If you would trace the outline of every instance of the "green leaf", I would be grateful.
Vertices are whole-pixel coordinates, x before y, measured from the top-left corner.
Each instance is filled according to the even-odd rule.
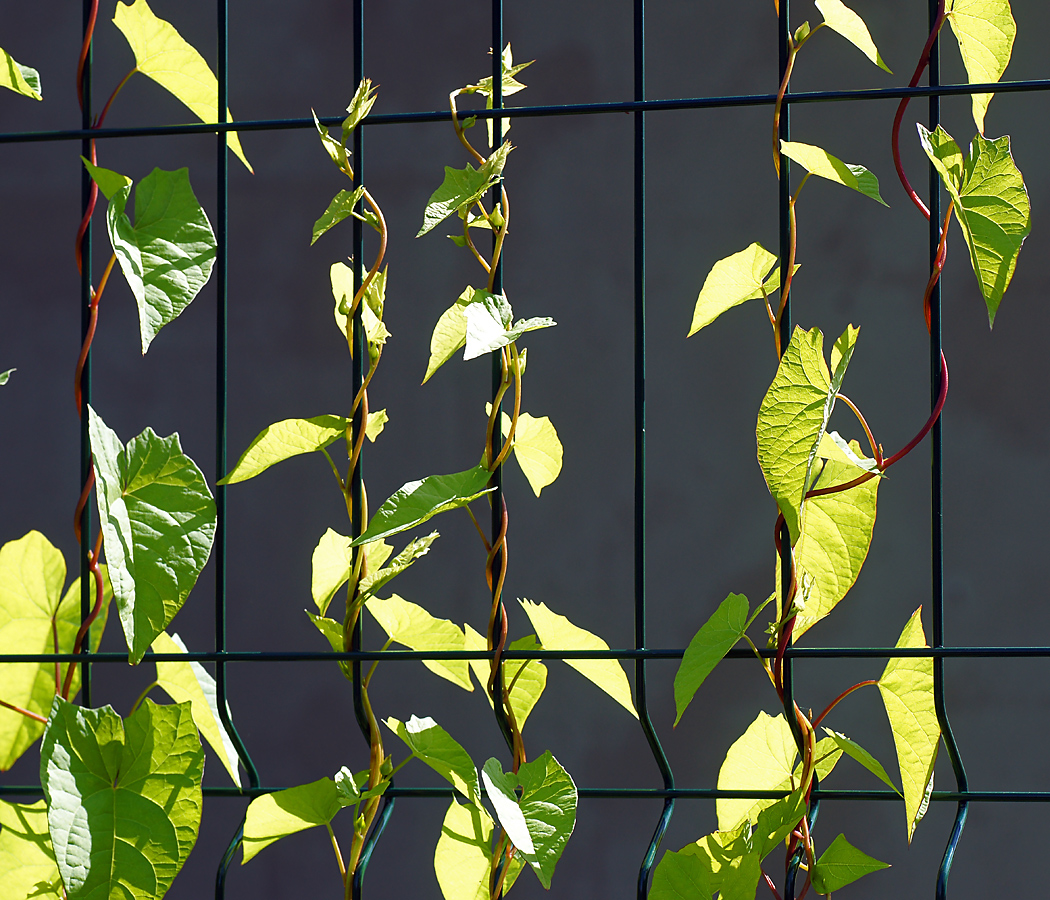
[[[473,287],[468,286],[453,305],[442,314],[435,327],[430,341],[430,356],[423,384],[446,362],[461,348],[465,345],[467,324],[465,308],[472,300],[475,292]]]
[[[465,648],[463,632],[453,623],[448,620],[435,618],[423,607],[405,600],[395,594],[387,599],[371,596],[366,601],[366,607],[393,642],[402,644],[415,651],[461,651]],[[432,672],[468,691],[474,691],[466,660],[423,660],[423,664]]]
[[[532,64],[536,60],[514,65],[511,44],[508,42],[501,55],[501,70],[502,96],[505,98],[527,88],[524,84],[517,81],[514,76]],[[492,75],[482,79],[475,85],[467,86],[475,92],[482,94],[486,99],[486,109],[493,109],[493,80]],[[493,119],[486,120],[488,144],[491,148],[493,142]],[[505,138],[511,127],[511,119],[501,119],[501,133]],[[471,121],[469,126],[465,121],[463,128],[470,127],[475,123]]]
[[[5,87],[21,95],[38,100],[42,100],[39,74],[37,70],[20,64],[12,58],[10,54],[0,48],[0,87]]]
[[[327,231],[346,218],[352,216],[354,208],[363,195],[365,186],[361,185],[353,191],[342,190],[332,200],[324,213],[313,225],[312,233],[311,246]]]
[[[513,455],[537,497],[541,494],[542,489],[556,480],[562,468],[563,448],[556,430],[548,417],[535,417],[523,412],[519,415],[513,443]],[[505,438],[509,433],[511,420],[507,413],[502,413],[502,433]],[[486,415],[491,413],[491,403],[486,403]]]
[[[207,740],[235,784],[240,788],[241,782],[238,767],[238,756],[232,740],[219,718],[216,682],[200,663],[192,661],[182,662],[166,662],[156,661],[157,681],[175,703],[190,703],[191,715],[201,736]],[[163,631],[152,643],[152,650],[157,653],[188,653],[186,645],[177,634],[170,636]],[[226,713],[230,715],[228,704]]]
[[[994,83],[1000,80],[1009,62],[1016,33],[1016,25],[1011,13],[1009,0],[947,0],[947,19],[956,37],[969,82],[973,84]],[[984,135],[984,120],[992,94],[972,94],[972,113],[978,131]]]
[[[935,708],[932,658],[890,658],[878,684],[893,734],[900,770],[906,809],[907,836],[910,845],[915,826],[925,813],[940,737],[940,731]],[[920,617],[921,606],[909,620],[896,644],[898,648],[927,646]]]
[[[711,323],[724,312],[751,299],[759,299],[775,290],[779,285],[779,267],[775,272],[777,284],[771,286],[772,277],[766,279],[777,258],[756,242],[745,249],[715,263],[706,278],[695,305],[692,321],[687,337],[692,335]]]
[[[545,689],[547,678],[547,667],[537,659],[521,660],[504,660],[504,679],[510,691],[510,705],[519,731],[523,730],[526,720]],[[477,659],[468,661],[491,708],[493,700],[486,689],[491,671],[489,660]],[[487,647],[486,639],[467,623],[464,627],[464,651],[486,651]],[[518,651],[529,651],[543,649],[533,636],[528,636],[512,642],[507,649]]]
[[[447,780],[471,802],[476,804],[480,802],[480,791],[477,769],[467,752],[440,726],[431,717],[419,718],[413,715],[406,724],[394,718],[388,718],[384,722],[409,748],[414,756],[418,758]]]
[[[16,368],[12,368],[0,373],[0,385],[7,384],[12,373],[18,370]]]
[[[364,327],[371,357],[375,359],[378,355],[377,348],[391,336],[382,320],[388,270],[386,268],[378,272],[366,289],[364,296],[365,303],[362,309],[362,323]],[[352,331],[348,331],[348,315],[355,292],[353,270],[343,263],[339,262],[332,265],[330,272],[333,295],[335,299],[334,316],[337,327],[346,340],[353,355]]]
[[[712,891],[718,890],[721,900],[753,900],[761,873],[762,852],[754,844],[750,823],[745,823],[731,832],[714,832],[683,848],[680,854],[696,856],[708,874],[708,883]]]
[[[513,312],[504,294],[497,295],[481,290],[476,290],[464,306],[465,328],[465,345],[464,360],[472,359],[509,345],[526,332],[554,326],[556,322],[548,317],[536,317],[512,323]]]
[[[286,419],[267,427],[252,441],[233,468],[218,484],[232,484],[245,481],[258,475],[277,462],[302,454],[321,450],[345,435],[349,420],[338,416],[326,415],[307,419]]]
[[[364,533],[353,541],[353,546],[384,538],[419,525],[441,512],[463,506],[495,488],[487,487],[491,475],[483,465],[463,472],[440,476],[429,476],[421,480],[406,483],[377,509]]]
[[[316,615],[306,610],[307,615],[318,630],[327,641],[334,652],[341,653],[345,651],[343,629],[341,624],[332,619]],[[353,683],[353,670],[351,662],[347,660],[339,660],[338,664],[347,680]]]
[[[82,709],[55,697],[41,749],[40,779],[48,805],[48,824],[57,862],[69,900],[100,897],[157,898],[164,895],[195,844],[201,815],[204,755],[188,703],[160,707],[148,699],[123,722],[111,707]]]
[[[309,828],[328,824],[343,807],[342,799],[334,781],[326,777],[314,782],[259,796],[252,800],[247,810],[243,830],[243,852],[242,865],[248,862],[261,850],[280,839],[289,835]]]
[[[864,166],[845,163],[821,148],[803,143],[780,141],[781,153],[799,164],[812,174],[843,185],[859,192],[883,205],[888,206],[879,194],[879,185],[877,177]]]
[[[361,80],[346,110],[348,115],[342,124],[343,142],[344,146],[354,129],[369,113],[376,100],[375,93],[376,89],[372,87],[371,79],[366,78]]]
[[[757,428],[758,459],[771,494],[778,504],[790,529],[793,543],[800,534],[802,501],[810,470],[834,403],[831,379],[823,355],[823,335],[816,327],[807,333],[797,326],[779,364],[776,376],[760,407]]]
[[[761,711],[741,737],[731,745],[720,769],[717,784],[718,790],[744,790],[767,791],[789,789],[796,757],[796,745],[789,726],[782,713],[773,718]],[[755,821],[760,812],[773,804],[776,800],[717,798],[716,808],[720,833],[732,831],[744,822]]]
[[[384,429],[385,425],[390,419],[385,408],[383,409],[368,413],[365,429],[366,437],[373,443]]]
[[[746,596],[730,593],[692,639],[685,651],[674,681],[674,692],[676,707],[676,726],[696,692],[716,665],[740,639],[746,627],[749,605]]]
[[[545,888],[549,889],[555,866],[574,828],[577,802],[577,789],[571,778],[548,750],[539,757],[521,766],[517,776],[503,773],[498,759],[489,759],[483,768],[482,778],[500,823],[519,852],[530,865]],[[523,789],[519,800],[515,790],[519,785]]]
[[[703,859],[692,853],[667,851],[654,871],[651,888],[648,895],[651,900],[693,900],[698,897],[708,900],[715,891],[710,885],[710,870]]]
[[[1009,135],[988,142],[980,135],[975,136],[968,159],[964,159],[959,147],[942,127],[930,132],[918,124],[920,140],[954,202],[956,214],[970,253],[971,263],[987,306],[991,326],[1002,298],[1012,278],[1020,249],[1031,228],[1030,203],[1023,179],[1012,158]]]
[[[337,140],[330,135],[328,128],[322,125],[315,111],[311,109],[312,116],[323,147],[334,164],[344,173],[349,166],[348,154],[344,146]]]
[[[840,834],[820,857],[817,861],[812,875],[812,885],[819,894],[830,894],[872,872],[889,867],[888,863],[874,859],[853,846]]]
[[[170,23],[155,16],[145,0],[136,0],[130,5],[118,1],[113,22],[126,38],[135,57],[137,70],[155,81],[171,93],[205,124],[218,122],[218,81],[204,58],[186,41]],[[227,133],[227,144],[249,170],[253,171],[242,150],[237,133],[232,131]],[[226,121],[233,121],[232,115],[227,108]]]
[[[312,596],[320,614],[323,616],[335,594],[348,580],[352,564],[351,549],[351,538],[344,536],[328,528],[320,539],[312,554],[312,569],[311,588]]]
[[[896,792],[900,794],[884,768],[870,753],[854,741],[843,734],[834,731],[825,727],[824,730],[846,754],[853,758]]]
[[[84,165],[108,199],[107,226],[111,244],[136,301],[139,316],[141,345],[143,355],[162,327],[175,319],[194,299],[210,278],[217,250],[217,244],[209,222],[192,189],[186,168],[171,172],[155,169],[138,184],[135,194],[135,225],[125,213],[133,181],[125,176],[93,165],[84,158]]]
[[[853,586],[865,561],[872,538],[880,479],[876,477],[846,491],[814,497],[807,500],[801,536],[794,549],[796,572],[800,590],[794,603],[799,607],[794,627],[795,639],[828,614]],[[822,488],[848,483],[864,473],[851,463],[828,460],[824,464],[812,486]],[[861,447],[854,441],[849,449],[858,456]],[[778,598],[780,586],[777,578]]]
[[[109,573],[132,664],[138,663],[154,639],[166,628],[187,598],[210,554],[216,527],[216,507],[203,475],[191,459],[183,454],[177,434],[161,439],[149,427],[125,446],[89,406],[89,431],[96,483],[96,495]]]
[[[521,603],[531,622],[543,649],[554,651],[589,650],[609,650],[609,645],[599,637],[571,623],[567,618],[548,609],[544,603],[536,604],[524,598]],[[565,659],[566,663],[592,682],[630,713],[637,718],[637,712],[633,703],[631,686],[620,661],[612,659]]]
[[[862,18],[839,0],[815,0],[815,5],[822,15],[827,26],[844,37],[862,51],[868,59],[887,72],[893,74],[881,57]]]
[[[55,649],[51,622],[55,618],[59,652],[71,653],[81,621],[80,602],[80,582],[77,578],[63,596],[62,590],[66,576],[66,565],[61,553],[39,532],[31,531],[23,537],[0,547],[0,654],[52,653]],[[53,664],[0,663],[0,699],[42,716],[47,716],[56,691],[55,668]],[[7,771],[44,731],[44,724],[5,708],[0,708],[0,771]],[[113,589],[103,566],[103,603],[100,614],[91,628],[91,650],[97,650],[106,622]],[[80,686],[80,666],[75,666],[70,695],[75,695]],[[60,667],[60,676],[64,677],[66,663]]]
[[[462,804],[454,798],[445,816],[435,852],[434,867],[444,900],[489,900],[488,882],[491,866],[493,821],[484,808],[470,803]],[[504,895],[510,888],[524,864],[519,856],[512,858],[504,884]]]
[[[462,170],[446,166],[444,180],[428,201],[424,214],[423,224],[415,237],[426,234],[455,212],[465,215],[475,203],[482,199],[489,189],[498,183],[508,155],[512,148],[508,141],[503,143],[477,170],[469,164]]]
[[[11,900],[21,900],[32,897],[47,900],[63,900],[61,882],[48,831],[46,803],[43,799],[28,805],[8,803],[0,799],[0,895]]]
[[[412,540],[387,566],[382,568],[369,566],[369,573],[362,578],[359,585],[359,591],[362,596],[372,594],[410,566],[417,560],[428,553],[431,545],[439,536],[439,532],[435,531],[426,536]],[[469,684],[469,677],[464,666],[464,673]]]

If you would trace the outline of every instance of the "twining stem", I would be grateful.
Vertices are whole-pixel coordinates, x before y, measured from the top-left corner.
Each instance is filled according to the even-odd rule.
[[[0,707],[3,707],[41,723],[46,723],[47,719],[41,715],[10,703],[0,699]]]
[[[452,121],[457,137],[463,145],[479,164],[485,163],[485,159],[470,143],[466,137],[464,131],[459,123],[458,112],[456,104],[456,97],[464,93],[474,93],[461,88],[453,91],[449,94],[449,101]]]
[[[470,228],[466,218],[463,222],[465,243],[475,258],[487,273],[491,273],[491,267],[478,250],[474,244],[470,235]]]
[[[81,384],[83,372],[96,330],[98,314],[98,305],[116,261],[116,254],[113,253],[104,270],[97,289],[92,288],[92,297],[89,304],[89,322],[76,367],[74,382],[75,401],[78,414],[82,413],[82,397]]]
[[[133,67],[118,84],[106,102],[102,110],[96,118],[93,127],[100,129],[113,102],[134,74],[138,71],[138,67]]]
[[[874,439],[872,432],[865,418],[857,406],[845,395],[841,393],[837,393],[837,399],[842,401],[854,412],[864,431],[868,440],[870,449],[878,467],[881,468],[883,463],[881,452],[881,448]]]
[[[868,680],[857,683],[838,695],[818,717],[812,722],[812,726],[815,730],[827,715],[834,709],[836,705],[853,692],[865,686],[874,685],[878,685],[878,680]]]
[[[788,36],[789,50],[785,69],[775,102],[774,111],[772,136],[773,158],[776,174],[780,176],[780,120],[784,98],[791,76],[798,47],[794,42],[793,38]]]
[[[73,654],[80,654],[85,637],[91,625],[100,613],[104,597],[104,588],[102,575],[99,562],[103,540],[103,535],[100,529],[96,539],[94,550],[88,556],[89,570],[95,580],[96,596],[95,603],[87,618],[82,623],[77,633],[72,651]],[[61,693],[64,700],[69,700],[73,676],[77,663],[71,661],[68,666]]]

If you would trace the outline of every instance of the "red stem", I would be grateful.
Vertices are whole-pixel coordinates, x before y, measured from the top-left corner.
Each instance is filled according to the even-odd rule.
[[[940,358],[941,362],[940,381],[940,389],[935,406],[927,422],[916,436],[901,450],[886,460],[883,468],[883,472],[902,458],[909,452],[925,437],[939,417],[943,408],[946,398],[948,386],[948,372],[945,358],[942,351]]]
[[[849,688],[834,699],[824,711],[813,721],[812,726],[815,730],[819,726],[822,721],[834,708],[843,699],[856,690],[865,686],[878,684],[878,680],[868,680],[856,684]]]
[[[0,700],[0,706],[18,713],[41,723],[46,723],[47,719],[45,717],[2,700]]]
[[[763,878],[768,888],[769,888],[776,900],[781,900],[780,895],[774,883],[768,874],[762,871]]]
[[[76,636],[72,653],[80,654],[84,639],[90,627],[101,611],[104,595],[102,574],[99,565],[103,537],[101,529],[97,536],[95,547],[89,558],[89,569],[95,579],[96,597],[94,606],[88,617],[82,624]],[[69,662],[62,690],[63,699],[69,699],[73,676],[77,663]]]
[[[92,0],[88,21],[78,62],[76,79],[78,102],[82,110],[84,106],[83,87],[83,74],[91,46],[98,10],[98,0]]]

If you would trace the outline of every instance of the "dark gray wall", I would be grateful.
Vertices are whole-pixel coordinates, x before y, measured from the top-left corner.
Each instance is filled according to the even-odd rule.
[[[774,510],[754,458],[754,415],[776,368],[763,310],[751,303],[686,342],[694,298],[711,263],[755,241],[777,248],[776,183],[769,154],[769,108],[651,114],[648,118],[649,645],[681,648],[730,590],[760,601],[772,588]],[[554,421],[566,449],[563,475],[537,502],[512,464],[507,479],[512,559],[507,589],[514,636],[531,630],[512,598],[540,600],[619,647],[632,645],[632,119],[623,115],[519,120],[506,176],[514,220],[506,254],[506,289],[518,315],[553,315],[559,327],[530,336],[524,408]],[[947,642],[1047,645],[1050,625],[1045,598],[1047,385],[1046,95],[1000,95],[989,110],[988,135],[1009,132],[1031,195],[1035,225],[992,334],[956,229],[944,278],[945,344],[952,385],[944,420]],[[343,184],[310,130],[244,134],[254,177],[230,157],[230,448],[234,457],[263,426],[286,417],[347,411],[350,361],[332,322],[327,268],[349,252],[348,225],[309,247],[310,226]],[[847,387],[887,448],[899,448],[927,417],[928,355],[920,302],[927,275],[926,226],[894,180],[888,139],[893,101],[796,107],[793,134],[878,173],[890,210],[829,183],[811,183],[800,204],[795,320],[835,337],[849,322],[863,326]],[[78,282],[71,249],[80,213],[78,143],[3,146],[0,368],[19,367],[0,395],[1,541],[37,527],[74,560],[72,513],[80,489],[72,376],[79,345]],[[468,468],[481,454],[488,364],[453,362],[420,388],[432,323],[480,270],[438,230],[414,241],[424,204],[446,166],[466,163],[449,125],[369,128],[365,178],[391,223],[387,325],[393,334],[370,397],[392,417],[379,443],[366,449],[372,505],[412,478]],[[302,457],[229,491],[229,645],[235,649],[323,649],[307,617],[311,549],[326,528],[346,525],[324,461]],[[95,407],[125,440],[145,428],[180,433],[185,449],[213,480],[214,286],[139,357],[133,299],[116,280],[103,299],[95,356]],[[350,3],[231,3],[231,109],[241,120],[339,114],[351,94]],[[230,706],[267,785],[292,785],[367,764],[346,684],[334,666],[305,663],[230,667]],[[776,21],[771,3],[649,2],[649,97],[768,93],[776,89]],[[367,4],[367,74],[380,85],[376,112],[442,109],[449,90],[489,72],[487,2],[388,0]],[[977,660],[947,663],[947,703],[974,789],[1046,790],[1046,662]],[[919,604],[929,631],[929,478],[925,443],[883,485],[875,540],[859,583],[833,617],[813,630],[805,644],[890,645]],[[519,60],[536,59],[516,104],[629,100],[632,91],[630,2],[506,2],[506,31]],[[659,777],[636,722],[565,666],[551,664],[548,692],[525,731],[531,756],[549,747],[582,786],[658,786]],[[761,709],[776,713],[776,699],[754,662],[726,661],[707,682],[677,730],[671,730],[673,662],[651,664],[651,709],[681,786],[713,786],[724,751]],[[4,131],[77,127],[74,79],[81,16],[75,4],[44,0],[3,10],[0,45],[42,72],[45,103],[0,96]],[[929,897],[954,808],[935,803],[909,850],[898,804],[824,804],[818,831],[824,845],[839,833],[894,867],[855,886],[850,897]],[[553,897],[629,898],[660,803],[585,800],[553,886]],[[1037,895],[1047,828],[1039,805],[974,805],[951,881],[953,898]],[[837,35],[820,33],[799,60],[794,90],[905,84],[926,36],[924,2],[855,0],[895,77],[880,72]],[[374,704],[382,716],[434,715],[479,759],[507,754],[479,690],[469,697],[413,663],[390,662],[375,677]],[[399,594],[483,631],[488,605],[480,546],[465,515],[439,518],[442,537],[431,554],[397,582]],[[369,869],[369,897],[438,897],[430,861],[445,802],[401,800]],[[230,875],[230,898],[337,897],[338,878],[323,834],[292,837]],[[99,163],[134,176],[187,165],[205,208],[215,210],[214,137],[100,142]],[[169,897],[208,897],[216,864],[245,806],[241,800],[208,800],[198,845]],[[845,685],[880,673],[880,661],[809,662],[796,666],[799,701],[820,709]],[[186,121],[186,112],[145,78],[134,79],[111,112],[113,127]],[[1016,0],[1020,30],[1009,78],[1045,78],[1046,5]],[[859,693],[833,722],[892,766],[893,747],[878,697]],[[106,0],[96,35],[96,99],[100,103],[132,63]],[[214,61],[214,4],[154,0],[153,7]],[[212,566],[173,625],[194,650],[212,647]],[[126,711],[153,668],[97,667],[94,698]],[[716,827],[712,802],[679,802],[665,846],[674,849]],[[926,111],[922,100],[910,108],[903,134],[905,162],[917,184],[926,180],[912,122]],[[944,100],[945,126],[962,142],[972,134],[968,99]],[[844,761],[830,786],[878,788],[860,768]],[[4,780],[31,781],[37,764],[32,751]],[[962,77],[956,50],[946,41],[944,79]],[[418,764],[405,772],[402,783],[439,783]],[[540,896],[535,878],[523,875],[516,897]],[[820,16],[808,2],[795,3],[795,23]],[[222,767],[209,763],[206,784],[228,783]],[[942,753],[936,787],[954,786]],[[95,265],[110,253],[100,226]],[[103,646],[120,649],[119,629],[110,628]]]

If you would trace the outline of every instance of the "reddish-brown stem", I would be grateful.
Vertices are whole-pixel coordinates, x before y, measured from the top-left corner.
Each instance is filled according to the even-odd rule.
[[[91,491],[94,485],[94,470],[92,466],[76,508],[74,519],[74,531],[79,544],[81,541],[81,529],[80,524],[83,511],[90,497]]]
[[[854,413],[862,426],[868,440],[871,451],[877,465],[881,468],[883,462],[880,448],[874,438],[871,430],[865,418],[859,409],[845,394],[837,394],[838,399],[845,403]]]
[[[47,719],[43,716],[0,699],[0,706],[20,714],[41,723],[46,723]]]
[[[856,684],[844,691],[830,703],[826,709],[813,721],[812,726],[815,730],[827,715],[833,710],[838,703],[853,692],[865,686],[878,684],[878,680],[868,680]]]
[[[763,869],[762,876],[766,885],[777,900],[781,900],[780,895],[774,883],[768,874]]]
[[[937,251],[934,261],[934,265],[923,296],[923,310],[928,333],[931,331],[932,323],[931,301],[934,288],[938,282],[943,270],[946,260],[946,243],[948,227],[954,208],[954,200],[950,200],[942,225]]]
[[[98,0],[92,0],[89,15],[77,68],[76,82],[78,102],[82,110],[84,106],[83,87],[83,75],[92,42],[94,28],[96,23],[98,10]]]
[[[812,872],[807,870],[807,873],[803,888],[797,899],[798,900],[803,900],[808,892],[811,885]]]
[[[116,254],[113,252],[100,280],[98,290],[92,289],[92,296],[89,306],[89,322],[76,367],[74,382],[75,399],[78,415],[82,414],[82,397],[81,384],[83,371],[86,364],[97,326],[98,308],[100,300],[116,261]]]
[[[491,550],[491,546],[487,538],[473,513],[468,506],[462,507],[466,510],[484,545],[487,553]]]
[[[780,150],[779,125],[784,96],[790,80],[797,51],[792,38],[789,35],[790,48],[783,78],[779,87],[774,109],[772,140],[774,167],[779,178],[780,172]]]
[[[940,388],[937,400],[929,419],[920,431],[903,449],[886,460],[883,467],[884,471],[901,459],[915,447],[926,435],[930,431],[942,412],[946,398],[948,387],[948,372],[945,358],[942,351],[940,358],[941,362],[940,381]]]
[[[459,122],[458,111],[456,105],[456,98],[462,91],[458,89],[450,93],[449,98],[450,109],[454,128],[458,138],[463,145],[479,164],[484,163],[485,159],[481,154],[477,152],[467,139]]]
[[[913,189],[903,170],[899,148],[899,134],[904,114],[911,97],[906,96],[901,99],[894,119],[891,138],[893,159],[898,176],[905,190],[912,201],[928,220],[930,216],[929,210]],[[908,87],[916,87],[924,71],[928,65],[932,47],[945,20],[945,0],[939,0],[938,13],[933,27],[925,45],[914,73]]]
[[[89,558],[89,569],[95,581],[96,595],[95,603],[90,613],[81,626],[76,635],[72,653],[79,654],[88,631],[90,627],[101,611],[104,595],[102,574],[99,566],[99,562],[103,539],[101,529],[97,536],[94,549]],[[62,698],[68,701],[76,662],[69,662],[62,690]]]
[[[137,67],[133,67],[118,84],[106,102],[102,110],[96,118],[93,127],[100,129],[113,102],[130,79],[138,70]]]
[[[838,485],[831,486],[824,488],[812,489],[806,493],[805,498],[808,499],[815,497],[828,495],[845,491],[864,483],[879,475],[874,472],[867,472],[862,475],[848,482]]]

